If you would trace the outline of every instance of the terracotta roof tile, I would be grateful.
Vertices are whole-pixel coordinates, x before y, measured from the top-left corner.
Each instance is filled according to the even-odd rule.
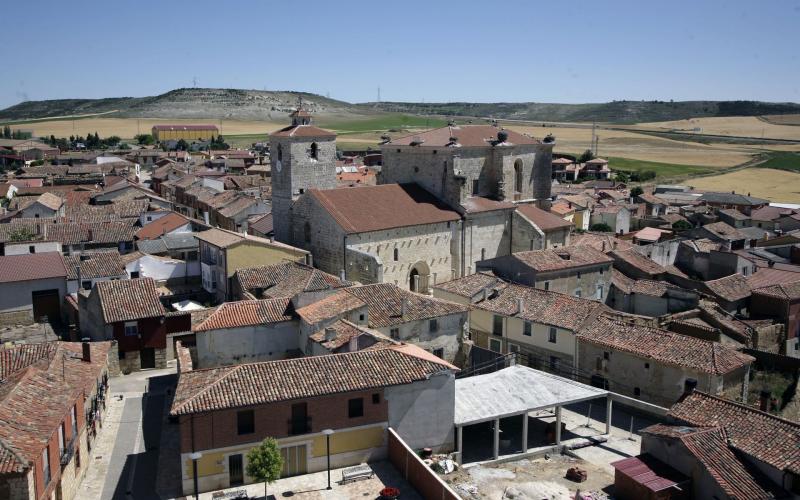
[[[471,298],[482,292],[484,289],[491,291],[495,288],[501,288],[506,286],[505,282],[491,273],[485,272],[479,272],[432,286],[433,288],[467,298]]]
[[[180,375],[171,410],[171,415],[179,415],[272,403],[407,384],[427,379],[433,374],[452,370],[451,366],[443,361],[438,363],[410,353],[390,348],[379,349],[268,362],[244,364],[219,368],[195,370]]]
[[[235,278],[238,282],[241,289],[259,295],[259,298],[288,298],[293,297],[299,293],[335,289],[352,286],[351,282],[342,280],[337,277],[306,265],[294,262],[286,262],[265,266],[239,269],[235,274]]]
[[[469,311],[469,307],[451,302],[430,297],[401,289],[395,285],[386,283],[366,285],[344,289],[368,304],[369,327],[380,328],[393,325],[403,324],[411,321],[436,318],[453,314],[465,314]],[[402,305],[405,299],[406,306],[406,314],[402,315]]]
[[[460,216],[437,198],[415,184],[385,184],[374,186],[365,186],[357,188],[344,188],[325,190],[310,189],[309,194],[314,197],[346,233],[360,233],[401,227],[448,222],[459,220]]]
[[[70,255],[64,257],[68,272],[67,277],[68,280],[78,280],[78,275],[77,269],[80,265],[80,279],[88,279],[114,277],[126,275],[125,263],[117,250],[106,252],[101,252],[87,253],[83,255]]]
[[[166,312],[160,301],[155,282],[152,278],[138,278],[136,279],[102,281],[97,283],[91,293],[98,293],[104,320],[107,324],[124,321],[164,316]]]
[[[658,328],[635,324],[602,316],[581,330],[578,336],[581,341],[615,349],[648,359],[652,359],[669,364],[716,375],[723,375],[753,362],[754,358],[717,343],[682,335]]]
[[[538,140],[511,130],[503,129],[489,125],[465,125],[463,126],[447,126],[418,133],[390,141],[386,146],[404,146],[411,145],[419,141],[419,145],[425,147],[444,147],[448,146],[465,147],[489,147],[497,144],[499,132],[504,131],[507,135],[507,141],[499,145],[541,144]]]
[[[651,277],[655,277],[666,272],[666,269],[662,266],[631,248],[628,250],[615,250],[610,253],[611,257],[616,261],[622,262],[634,268]]]
[[[782,471],[788,470],[795,474],[800,474],[800,424],[771,415],[748,406],[700,392],[696,390],[690,395],[674,405],[667,414],[674,419],[694,426],[709,427],[720,427],[725,430],[733,448],[764,462]]]
[[[171,212],[145,225],[135,233],[136,239],[154,239],[173,231],[189,223],[189,220],[177,213]]]
[[[784,301],[793,301],[800,300],[800,281],[795,281],[795,282],[775,284],[763,287],[753,290],[753,294],[764,296]],[[759,273],[764,272],[761,269]]]
[[[745,277],[738,273],[729,276],[704,282],[708,290],[714,295],[726,301],[732,302],[744,299],[751,295],[750,285]]]
[[[341,290],[322,299],[298,309],[296,312],[306,323],[315,324],[327,319],[335,317],[347,312],[364,307],[367,305],[364,301],[353,295],[343,290]]]
[[[0,256],[0,283],[5,283],[46,279],[55,278],[63,278],[67,276],[67,270],[60,252],[46,252],[45,253],[13,255],[5,256]]]
[[[321,137],[319,138],[335,137],[335,133],[331,131],[320,128],[313,125],[291,125],[269,134],[270,136],[283,137]]]
[[[563,219],[557,215],[541,209],[531,204],[523,204],[517,206],[517,211],[533,223],[540,229],[545,232],[557,229],[569,228],[573,225],[572,223]]]
[[[269,323],[288,321],[294,319],[291,303],[289,298],[281,298],[279,299],[249,300],[223,303],[202,322],[193,327],[193,331],[197,332],[259,325]]]
[[[513,253],[512,257],[518,260],[536,271],[543,272],[576,268],[587,266],[606,264],[612,263],[613,259],[590,246],[569,246],[556,249],[538,250]]]

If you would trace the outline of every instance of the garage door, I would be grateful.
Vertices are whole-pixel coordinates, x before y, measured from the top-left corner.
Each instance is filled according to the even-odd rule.
[[[60,298],[58,289],[52,289],[32,292],[32,300],[34,320],[38,322],[45,315],[50,322],[60,322]]]

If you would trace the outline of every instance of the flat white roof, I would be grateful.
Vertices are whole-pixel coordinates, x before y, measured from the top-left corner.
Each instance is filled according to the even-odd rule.
[[[492,373],[459,379],[455,380],[455,426],[469,425],[532,411],[579,402],[609,395],[607,391],[568,379],[520,365],[515,365]]]

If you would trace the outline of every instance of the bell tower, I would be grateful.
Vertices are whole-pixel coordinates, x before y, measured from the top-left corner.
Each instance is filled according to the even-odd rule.
[[[302,100],[300,99],[296,110],[290,114],[292,124],[270,135],[270,150],[272,193],[272,211],[276,238],[282,242],[291,244],[292,226],[291,205],[309,189],[331,189],[337,187],[335,166],[336,152],[335,133],[312,125],[312,115],[302,107]]]

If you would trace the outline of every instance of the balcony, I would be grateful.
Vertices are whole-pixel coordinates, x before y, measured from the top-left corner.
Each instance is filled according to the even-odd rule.
[[[292,418],[288,420],[288,425],[289,429],[288,431],[289,435],[297,435],[306,434],[312,432],[311,417],[300,417],[298,418]]]
[[[60,452],[60,463],[62,467],[66,466],[69,463],[73,456],[77,439],[77,435],[73,435],[73,438],[66,444],[64,449]]]

